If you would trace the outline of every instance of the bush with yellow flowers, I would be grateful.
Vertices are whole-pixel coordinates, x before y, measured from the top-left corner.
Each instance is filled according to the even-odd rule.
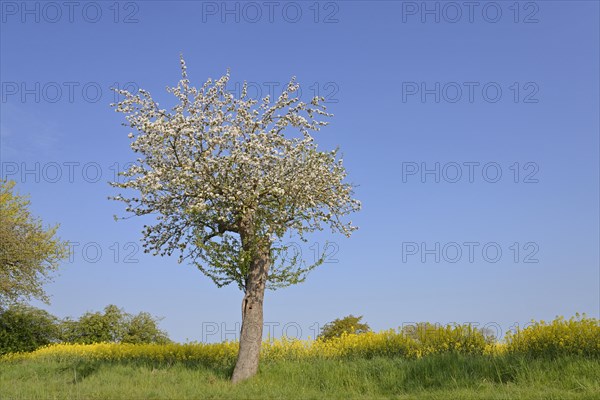
[[[594,318],[588,318],[585,314],[581,315],[577,313],[576,316],[567,320],[560,316],[551,322],[539,321],[533,321],[523,329],[518,329],[514,332],[509,332],[505,338],[507,351],[511,353],[525,354],[533,356],[541,356],[580,355],[590,357],[600,357],[600,327],[599,320]]]
[[[482,331],[470,325],[455,325],[455,324],[443,326],[437,324],[423,323],[419,323],[414,325],[403,328],[403,333],[407,336],[414,339],[418,344],[418,348],[422,355],[442,353],[448,352],[466,354],[484,354],[488,340]]]
[[[264,341],[260,357],[265,361],[319,359],[333,359],[391,357],[416,358],[432,354],[449,353],[485,355],[493,356],[512,353],[536,356],[575,355],[600,357],[600,327],[597,320],[578,315],[568,320],[561,317],[548,324],[543,321],[533,323],[526,328],[507,335],[503,343],[492,342],[479,330],[469,325],[452,325],[442,326],[423,323],[415,326],[416,330],[401,329],[357,334],[345,334],[330,339],[304,340],[284,338]],[[2,356],[0,361],[36,359],[67,360],[79,359],[117,361],[138,361],[168,363],[185,362],[216,366],[232,366],[237,356],[238,342],[229,341],[221,343],[149,344],[107,343],[85,344],[53,344],[29,353],[13,353]]]
[[[119,343],[71,344],[55,344],[44,347],[30,353],[14,353],[3,356],[0,360],[44,360],[67,361],[82,359],[104,361],[141,361],[165,363],[191,362],[209,365],[230,365],[236,358],[239,344],[233,341],[214,344],[193,343],[183,344],[172,343],[166,344],[141,344]]]

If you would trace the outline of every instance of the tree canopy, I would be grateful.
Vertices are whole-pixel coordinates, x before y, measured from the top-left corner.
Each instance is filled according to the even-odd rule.
[[[318,338],[324,340],[342,336],[344,333],[349,334],[356,334],[365,333],[371,330],[368,324],[361,322],[363,316],[357,316],[350,315],[333,321],[326,324],[323,328]]]
[[[17,303],[5,308],[0,308],[0,355],[12,352],[23,352],[32,351],[42,346],[52,343],[60,341],[60,332],[58,319],[54,316],[43,310],[39,309],[23,304]]]
[[[15,181],[0,181],[0,305],[20,300],[36,298],[48,302],[48,298],[43,289],[43,284],[51,280],[52,274],[58,267],[60,261],[68,256],[68,245],[55,236],[59,225],[44,228],[41,220],[33,216],[29,211],[30,201],[25,197],[14,192]]]
[[[127,203],[126,210],[139,216],[157,214],[156,223],[145,226],[143,239],[145,250],[156,255],[170,255],[179,250],[181,261],[188,259],[219,286],[235,282],[242,290],[246,290],[249,265],[253,258],[257,242],[262,241],[272,250],[273,260],[267,279],[267,288],[282,287],[302,281],[310,270],[323,261],[323,257],[311,265],[296,257],[280,257],[288,249],[277,242],[287,231],[292,231],[305,240],[305,234],[328,227],[347,236],[357,228],[350,222],[343,222],[342,217],[360,209],[360,202],[352,198],[353,186],[344,182],[346,173],[337,150],[320,151],[309,132],[318,130],[327,123],[316,118],[331,116],[321,103],[324,99],[315,96],[310,103],[303,102],[298,95],[299,85],[293,77],[276,101],[267,96],[260,102],[248,97],[245,83],[238,99],[226,89],[229,73],[216,80],[210,79],[199,89],[190,85],[185,62],[181,59],[182,78],[177,86],[168,89],[179,101],[170,111],[160,108],[148,92],[141,90],[135,94],[123,91],[124,100],[114,105],[117,111],[126,114],[127,125],[135,130],[129,134],[132,150],[140,155],[136,163],[123,173],[126,182],[112,182],[115,187],[136,190],[140,195],[130,197],[120,194],[112,198]],[[297,132],[295,136],[284,134],[288,127]]]
[[[170,341],[167,334],[158,327],[158,319],[146,312],[141,312],[136,315],[130,314],[115,305],[107,305],[103,312],[88,312],[84,314],[76,321],[70,319],[64,320],[61,324],[61,339],[66,342],[87,344],[103,342],[124,343],[166,343]]]

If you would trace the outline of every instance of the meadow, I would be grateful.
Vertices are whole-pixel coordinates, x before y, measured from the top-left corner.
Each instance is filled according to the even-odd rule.
[[[233,386],[229,381],[237,352],[237,343],[139,344],[100,343],[88,345],[54,344],[29,353],[11,353],[0,358],[0,399],[262,399],[383,398],[406,399],[597,399],[600,394],[600,327],[597,319],[578,316],[567,320],[560,318],[548,323],[541,321],[496,341],[470,326],[437,326],[425,324],[410,332],[392,330],[375,333],[351,334],[328,340],[268,340],[263,344],[260,372],[256,377]]]

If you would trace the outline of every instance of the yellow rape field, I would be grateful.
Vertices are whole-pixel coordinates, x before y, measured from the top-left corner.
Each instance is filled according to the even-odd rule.
[[[576,316],[567,320],[560,316],[550,323],[543,321],[533,322],[527,327],[508,334],[506,338],[506,352],[525,354],[535,356],[549,356],[572,355],[592,356],[596,357],[600,355],[600,331],[599,320],[576,314]]]
[[[472,326],[442,326],[428,325],[408,335],[405,331],[393,330],[346,335],[325,341],[288,339],[264,340],[261,357],[265,361],[357,358],[390,357],[418,358],[433,354],[449,353],[481,355],[497,355],[511,353],[537,356],[576,355],[600,357],[600,325],[597,319],[578,315],[568,320],[559,317],[550,323],[533,321],[528,327],[508,334],[502,342],[492,341]],[[192,362],[210,365],[229,365],[236,359],[238,342],[228,341],[219,343],[153,344],[135,344],[101,343],[88,345],[72,344],[55,344],[41,348],[31,353],[16,353],[3,356],[0,360],[65,360],[80,359],[115,361],[136,360],[167,363]]]

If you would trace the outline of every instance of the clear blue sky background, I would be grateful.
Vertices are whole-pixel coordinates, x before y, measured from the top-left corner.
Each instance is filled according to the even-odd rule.
[[[108,107],[114,99],[108,88],[130,82],[150,91],[166,107],[174,104],[163,89],[179,80],[179,53],[186,57],[190,78],[198,85],[231,69],[232,82],[253,81],[267,94],[270,81],[282,85],[296,74],[307,98],[317,89],[330,100],[328,109],[336,115],[316,139],[325,150],[340,145],[351,181],[359,185],[356,194],[365,208],[352,219],[361,227],[350,240],[324,232],[302,247],[305,259],[312,259],[311,245],[334,241],[339,247],[335,259],[314,271],[304,284],[266,294],[265,321],[279,323],[272,333],[280,337],[284,324],[297,323],[304,337],[314,334],[314,326],[351,313],[360,314],[376,331],[414,321],[498,323],[504,331],[513,324],[582,312],[599,316],[599,7],[596,1],[558,1],[520,2],[517,15],[513,2],[480,3],[469,22],[469,10],[463,6],[461,18],[454,9],[440,2],[440,21],[422,11],[421,2],[363,1],[318,2],[317,23],[314,2],[278,3],[270,23],[267,7],[262,5],[262,16],[239,3],[240,13],[221,16],[221,3],[148,1],[120,3],[116,24],[113,2],[80,3],[69,22],[69,10],[63,6],[60,15],[45,3],[27,2],[34,14],[22,14],[21,2],[2,2],[1,32],[1,156],[3,177],[17,180],[19,192],[31,195],[33,212],[48,223],[60,223],[60,237],[80,243],[54,283],[47,286],[53,304],[43,307],[60,316],[73,316],[114,303],[131,312],[144,310],[165,317],[161,325],[177,340],[220,340],[222,331],[207,337],[207,322],[232,330],[239,319],[242,294],[234,287],[218,289],[193,266],[178,265],[175,258],[152,257],[136,250],[144,220],[113,221],[113,214],[124,215],[123,205],[106,199],[115,192],[106,182],[113,179],[115,165],[134,160],[121,116]],[[454,264],[455,248],[447,247],[438,264],[432,255],[406,255],[407,242],[425,243],[428,248],[453,242],[460,243],[464,254]],[[430,174],[423,183],[419,174],[402,177],[406,165],[448,166],[438,184]],[[472,183],[463,164],[463,178],[452,184],[454,163],[479,162]],[[481,165],[496,162],[503,172],[500,181],[491,184],[482,177]],[[432,95],[408,94],[412,81],[433,88],[440,82],[440,102]],[[494,242],[503,250],[500,260],[492,264],[482,256],[482,246]],[[470,263],[464,242],[480,242]],[[464,82],[478,82],[471,102]],[[39,172],[22,176],[23,168],[34,169],[39,162]],[[456,84],[463,88],[462,97],[454,103]],[[519,183],[514,183],[514,163],[519,162]],[[525,257],[534,250],[536,263],[525,263]],[[93,262],[96,246],[103,250],[99,261]],[[496,4],[503,13],[494,24]],[[92,183],[99,165],[103,176]],[[515,262],[514,242],[521,248]],[[76,86],[70,100],[67,85]],[[488,169],[487,179],[494,179],[494,169]],[[495,87],[503,93],[495,103]],[[72,183],[67,162],[74,166]],[[88,243],[87,261],[81,248]],[[58,179],[54,162],[62,167]],[[95,24],[95,10],[103,12]],[[297,335],[291,324],[287,335]],[[303,13],[295,24],[297,8]]]

